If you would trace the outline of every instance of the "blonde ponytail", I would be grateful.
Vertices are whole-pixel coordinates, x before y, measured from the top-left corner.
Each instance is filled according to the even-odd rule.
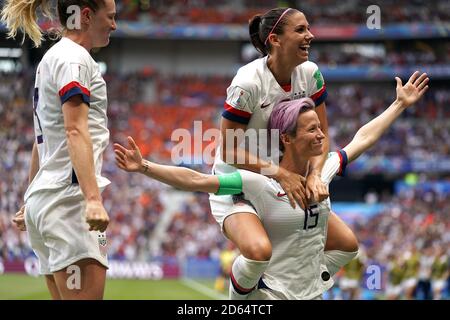
[[[22,45],[27,34],[33,42],[35,47],[40,47],[43,38],[41,30],[37,22],[36,10],[40,6],[43,13],[46,17],[51,17],[51,14],[49,0],[6,0],[1,13],[1,21],[5,23],[8,30],[8,38],[16,38],[18,31],[23,31]]]

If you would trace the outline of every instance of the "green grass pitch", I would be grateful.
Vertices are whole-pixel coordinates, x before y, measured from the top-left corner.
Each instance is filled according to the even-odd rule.
[[[129,280],[107,279],[106,284],[104,298],[112,300],[199,300],[228,299],[225,295],[214,290],[214,280],[171,279],[155,280]],[[27,275],[15,274],[5,274],[0,276],[0,300],[42,300],[51,299],[47,290],[44,277],[32,277]]]

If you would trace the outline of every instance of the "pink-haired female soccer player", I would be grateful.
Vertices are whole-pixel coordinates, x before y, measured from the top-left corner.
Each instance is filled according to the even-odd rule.
[[[347,256],[342,259],[338,257],[334,264],[330,264],[325,254],[328,226],[331,209],[329,198],[310,204],[305,210],[299,207],[293,208],[281,184],[274,179],[246,170],[238,170],[232,173],[213,175],[204,174],[185,168],[160,165],[143,159],[139,150],[133,139],[128,137],[131,150],[115,143],[116,163],[121,169],[131,172],[138,172],[186,191],[199,191],[213,193],[220,197],[237,194],[255,208],[254,216],[265,230],[272,245],[273,252],[269,261],[260,263],[249,269],[247,259],[242,253],[233,264],[231,274],[230,299],[321,299],[323,293],[333,285],[332,275],[348,261]],[[269,128],[278,130],[280,137],[280,148],[282,152],[280,167],[300,175],[306,175],[311,165],[311,158],[324,154],[323,143],[325,137],[312,100],[308,98],[278,103],[275,107],[269,119]],[[380,115],[359,129],[352,141],[340,151],[329,153],[321,174],[322,181],[327,187],[335,175],[343,172],[347,163],[354,160],[377,141],[383,133],[405,109],[416,102],[428,88],[428,76],[415,72],[404,86],[397,77],[397,99]]]

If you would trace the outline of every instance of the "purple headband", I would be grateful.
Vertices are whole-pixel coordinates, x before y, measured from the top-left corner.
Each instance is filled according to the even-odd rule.
[[[281,15],[269,33],[264,42],[264,45],[267,45],[268,37],[269,39],[270,34],[272,34],[272,33],[282,18],[290,9],[291,11],[291,8],[287,8]]]
[[[313,100],[309,98],[300,98],[302,99],[280,102],[274,107],[269,119],[268,129],[274,129],[278,129],[280,134],[284,134],[294,129],[296,125],[298,116],[301,110],[305,107],[314,108],[315,104]]]

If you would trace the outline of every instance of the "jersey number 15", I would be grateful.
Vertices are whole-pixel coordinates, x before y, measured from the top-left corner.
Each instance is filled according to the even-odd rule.
[[[305,210],[305,217],[304,221],[303,230],[311,229],[316,227],[318,225],[319,211],[318,206],[316,205],[312,205],[314,206],[311,206]]]

